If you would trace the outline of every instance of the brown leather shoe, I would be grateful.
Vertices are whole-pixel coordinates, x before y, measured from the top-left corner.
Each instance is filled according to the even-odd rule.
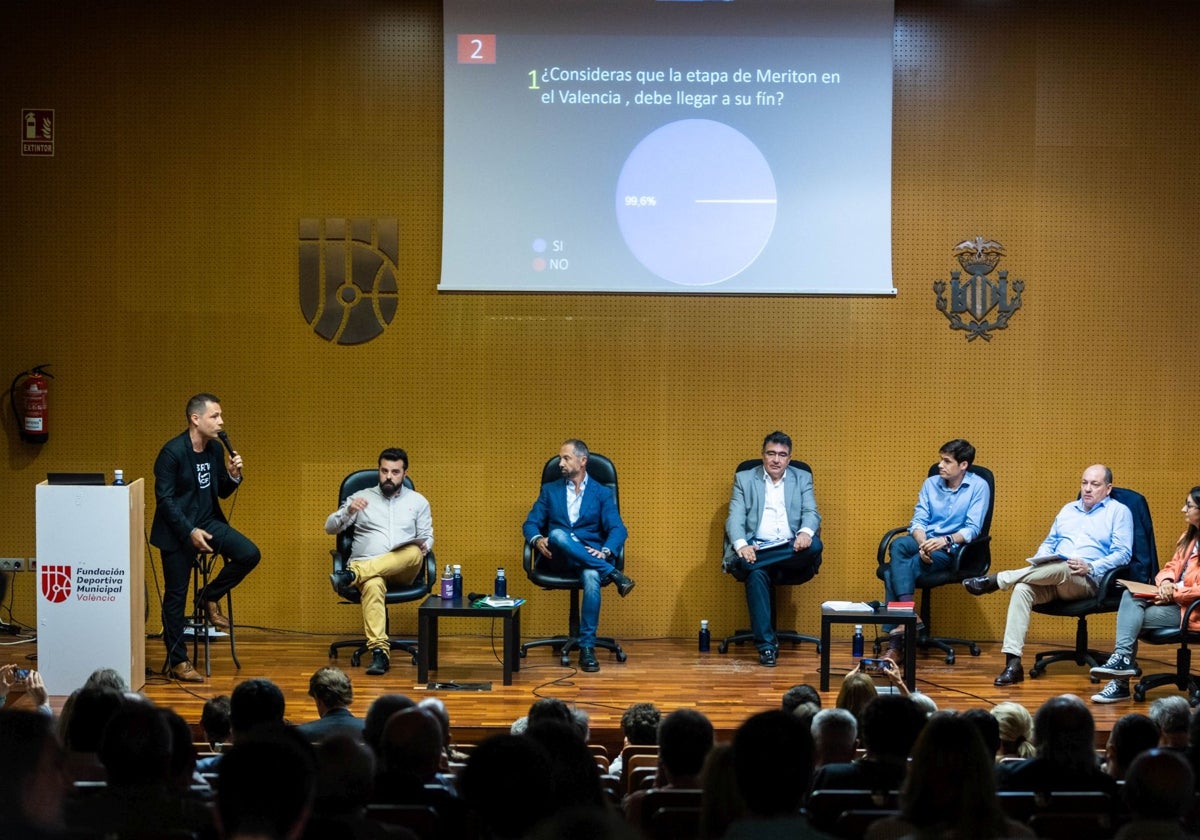
[[[998,582],[995,575],[989,575],[985,576],[969,578],[963,580],[963,587],[972,595],[979,596],[996,592],[999,588]]]
[[[202,682],[203,678],[189,661],[185,660],[171,667],[169,671],[170,676],[178,681],[195,683]]]
[[[901,649],[895,648],[889,646],[882,654],[882,658],[890,661],[894,664],[896,668],[902,670],[903,667],[904,655]]]
[[[205,606],[209,622],[211,625],[220,630],[228,630],[231,625],[230,621],[221,611],[219,602],[215,601],[207,601]]]

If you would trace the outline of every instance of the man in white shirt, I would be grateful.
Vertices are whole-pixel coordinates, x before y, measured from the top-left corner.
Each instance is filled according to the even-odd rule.
[[[340,508],[327,518],[325,529],[328,534],[340,533],[348,527],[354,527],[351,557],[346,569],[330,575],[334,591],[340,595],[350,588],[359,589],[367,644],[372,652],[372,663],[366,670],[367,675],[381,675],[389,669],[389,641],[386,634],[386,592],[389,579],[406,585],[415,580],[434,542],[430,506],[425,497],[403,484],[408,466],[408,455],[402,448],[388,448],[381,453],[378,461],[379,485],[352,494]]]

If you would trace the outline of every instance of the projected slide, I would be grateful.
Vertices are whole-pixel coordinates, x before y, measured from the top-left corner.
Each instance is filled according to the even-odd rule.
[[[442,290],[714,294],[891,294],[891,178],[892,0],[517,0],[445,0],[445,133]]]

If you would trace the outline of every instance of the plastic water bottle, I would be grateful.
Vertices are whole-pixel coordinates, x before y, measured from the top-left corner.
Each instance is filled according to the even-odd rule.
[[[125,482],[123,476],[123,470],[121,469],[114,470],[114,475],[113,486],[124,486]]]
[[[494,589],[494,596],[500,598],[507,597],[507,583],[504,568],[498,568],[496,574]]]
[[[864,652],[864,638],[862,625],[855,625],[854,635],[852,641],[852,654],[855,659],[861,659]]]
[[[698,639],[698,648],[699,652],[710,652],[711,638],[708,624],[708,620],[701,620],[701,624]]]
[[[453,567],[453,593],[455,598],[461,598],[462,596],[463,580],[461,570],[462,568],[460,564],[455,564]]]
[[[440,597],[444,600],[452,600],[454,597],[454,578],[451,565],[447,563],[441,580],[440,591]]]

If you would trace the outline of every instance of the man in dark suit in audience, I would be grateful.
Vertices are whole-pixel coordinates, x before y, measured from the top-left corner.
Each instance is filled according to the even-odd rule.
[[[613,582],[622,598],[636,585],[610,562],[624,544],[627,534],[612,490],[598,482],[591,481],[587,475],[588,447],[579,439],[568,439],[560,448],[559,467],[564,479],[544,484],[523,526],[524,539],[541,555],[538,561],[560,572],[579,572],[583,586],[579,633],[579,666],[586,673],[600,670],[594,651],[601,601],[601,587],[608,582]]]
[[[817,573],[821,560],[822,544],[817,534],[821,520],[816,504],[811,473],[790,465],[792,446],[791,438],[779,430],[766,435],[762,448],[763,465],[735,474],[725,531],[727,545],[722,568],[744,584],[752,631],[761,666],[776,666],[778,645],[775,630],[771,625],[770,593],[774,575],[787,571],[790,582],[803,582]]]
[[[349,707],[353,700],[353,690],[349,678],[341,669],[328,665],[316,671],[310,679],[308,695],[315,701],[319,719],[297,726],[297,731],[311,742],[318,742],[335,733],[346,733],[361,741],[364,722],[350,712]]]

